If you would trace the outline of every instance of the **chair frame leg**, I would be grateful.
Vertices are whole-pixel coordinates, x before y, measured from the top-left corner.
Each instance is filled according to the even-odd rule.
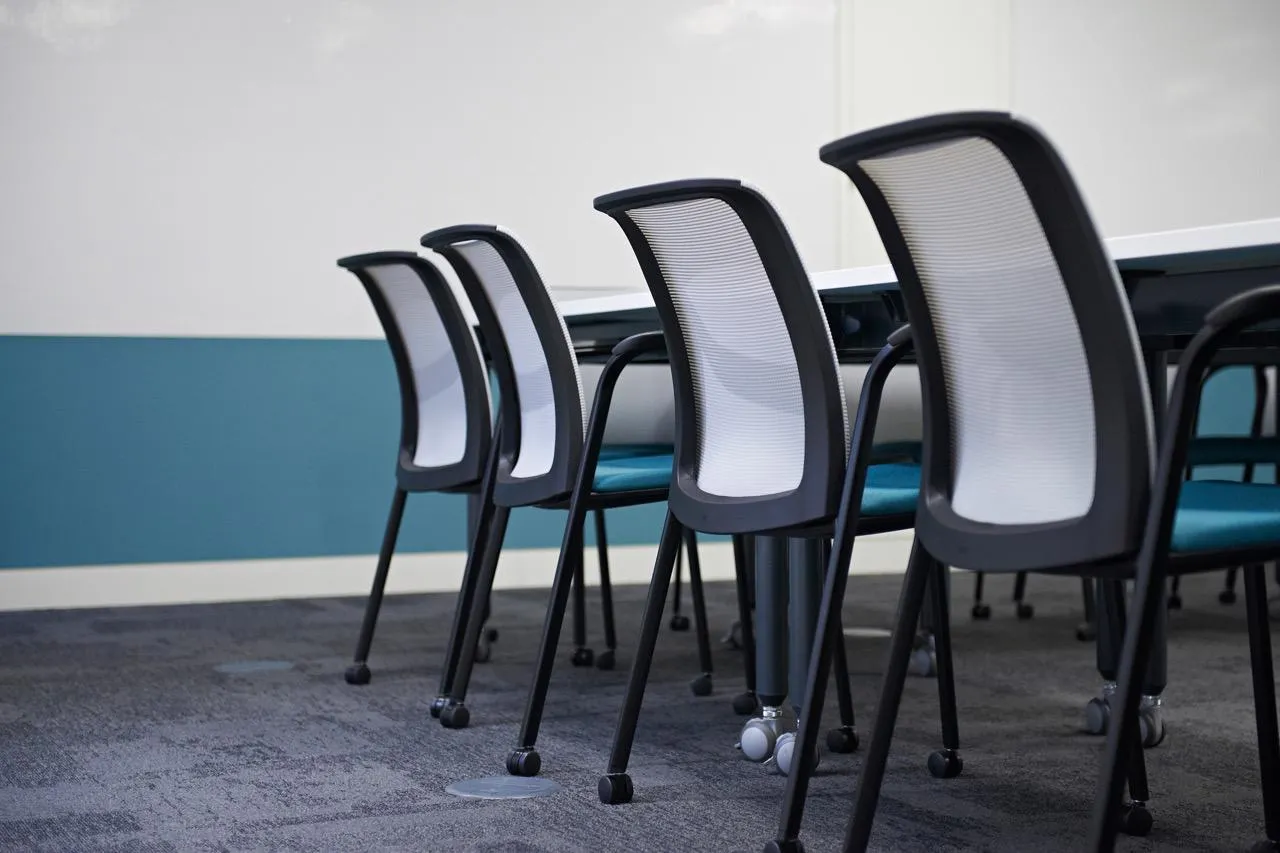
[[[393,495],[370,593],[367,600],[353,662],[353,669],[366,666],[384,594],[385,587],[401,524],[408,493],[397,486]],[[363,678],[367,682],[367,670]]]
[[[1247,614],[1260,776],[1265,824],[1266,838],[1273,844],[1280,843],[1280,728],[1277,721],[1275,678],[1268,610],[1266,567],[1259,564],[1244,567],[1245,605]]]
[[[605,513],[604,509],[595,509],[594,514],[595,530],[601,588],[600,590],[604,639],[607,652],[616,652],[617,642],[615,616],[609,563]]]
[[[756,649],[750,585],[748,573],[753,570],[750,561],[750,554],[754,547],[754,541],[751,537],[739,535],[733,537],[734,564],[738,615],[744,673],[745,692],[735,698],[735,710],[743,714],[752,713],[756,705]]]
[[[695,684],[706,684],[705,688],[695,686],[695,693],[706,696],[710,691],[710,680],[713,674],[713,663],[710,636],[696,535],[695,531],[685,527],[683,538],[688,559],[689,585],[694,611],[696,641],[699,660],[700,674],[695,680]]]
[[[573,607],[573,624],[572,629],[575,659],[587,653],[585,560],[583,558],[582,537],[578,537],[578,553],[573,563],[572,581]]]
[[[933,560],[931,581],[929,587],[938,624],[934,633],[937,669],[937,678],[940,707],[941,730],[944,753],[948,760],[956,759],[960,741],[950,624],[950,607],[947,578],[949,569],[940,562]]]

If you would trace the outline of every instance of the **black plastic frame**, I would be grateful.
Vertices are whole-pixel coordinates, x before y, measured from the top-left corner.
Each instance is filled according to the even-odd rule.
[[[527,252],[513,236],[492,225],[466,225],[451,226],[426,233],[421,239],[421,245],[440,254],[453,267],[475,311],[498,382],[501,408],[510,414],[504,421],[503,434],[497,438],[499,465],[494,493],[494,503],[504,506],[526,506],[564,499],[570,492],[585,439],[582,406],[573,352],[562,331],[560,316]],[[501,323],[473,267],[455,246],[476,240],[492,247],[508,268],[534,324],[550,372],[556,413],[555,446],[550,471],[534,477],[520,478],[512,476],[520,448],[521,412],[515,368]]]
[[[924,443],[922,497],[915,530],[932,555],[948,565],[992,571],[1035,570],[1119,558],[1137,551],[1150,484],[1152,452],[1141,363],[1134,355],[1133,335],[1126,319],[1129,310],[1112,261],[1106,253],[1085,204],[1062,159],[1041,132],[1003,112],[965,112],[925,117],[849,136],[821,147],[820,160],[846,173],[865,199],[895,270],[914,334],[923,397]],[[950,504],[953,466],[946,385],[935,330],[912,255],[893,212],[875,181],[860,167],[860,161],[926,145],[976,137],[989,141],[1003,153],[1020,179],[1042,227],[1076,315],[1089,368],[1097,421],[1097,446],[1094,502],[1082,518],[1045,524],[1003,525],[972,522],[956,514]]]
[[[836,361],[811,342],[827,340],[827,321],[784,224],[763,195],[733,179],[692,179],[649,185],[603,195],[594,200],[594,207],[619,223],[637,258],[654,300],[666,341],[675,387],[675,444],[674,475],[669,501],[671,513],[685,526],[705,533],[734,534],[800,528],[828,522],[835,516],[846,462],[845,416]],[[733,498],[707,494],[696,484],[697,418],[688,344],[682,332],[669,290],[652,248],[628,214],[635,209],[661,204],[712,199],[725,203],[740,218],[757,251],[775,295],[790,336],[800,375],[806,429],[804,467],[800,484],[790,492],[760,497]]]
[[[401,401],[401,433],[396,474],[397,483],[405,492],[456,491],[478,487],[490,449],[492,431],[487,376],[471,338],[471,329],[447,281],[436,266],[415,253],[400,251],[379,251],[340,258],[336,264],[355,275],[364,287],[382,327],[395,364]],[[413,464],[418,438],[418,409],[416,388],[403,334],[387,301],[369,272],[374,267],[405,266],[414,271],[431,299],[447,335],[462,378],[467,428],[464,456],[459,462],[447,466],[424,468]]]

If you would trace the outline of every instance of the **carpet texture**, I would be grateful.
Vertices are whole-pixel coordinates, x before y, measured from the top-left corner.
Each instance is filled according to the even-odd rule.
[[[459,779],[498,775],[516,734],[547,593],[540,590],[496,593],[492,623],[502,631],[491,663],[476,668],[470,729],[448,732],[426,715],[451,614],[449,594],[389,598],[372,655],[373,683],[360,689],[341,680],[360,623],[361,600],[325,600],[0,615],[0,851],[432,850],[519,853],[579,851],[758,851],[775,830],[784,779],[744,759],[733,747],[742,722],[728,702],[742,687],[740,655],[717,643],[715,695],[696,699],[686,684],[697,668],[693,633],[663,631],[631,764],[637,795],[630,805],[605,807],[595,797],[627,675],[644,589],[617,589],[622,664],[614,672],[572,668],[562,649],[540,743],[544,776],[563,785],[553,797],[517,802],[453,798],[444,788]],[[969,576],[956,582],[955,637],[965,770],[960,779],[931,779],[923,762],[939,742],[934,682],[913,678],[908,684],[872,845],[878,850],[1073,850],[1082,848],[1102,740],[1081,734],[1082,707],[1097,688],[1092,647],[1073,638],[1079,611],[1078,582],[1032,576],[1028,596],[1038,610],[1030,622],[1014,619],[1007,578],[988,583],[995,613],[988,623],[968,619]],[[1148,753],[1156,824],[1150,839],[1121,841],[1126,850],[1241,850],[1263,837],[1243,607],[1218,604],[1219,574],[1184,582],[1185,610],[1173,613],[1167,741]],[[862,753],[825,756],[812,788],[803,837],[810,852],[839,850]],[[847,640],[864,752],[888,640],[863,633]],[[889,627],[901,577],[852,577],[846,626]],[[707,596],[715,638],[726,630],[736,613],[731,585],[713,584]]]

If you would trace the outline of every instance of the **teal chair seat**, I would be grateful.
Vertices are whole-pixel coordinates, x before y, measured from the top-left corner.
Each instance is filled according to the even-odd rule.
[[[1193,480],[1182,483],[1172,537],[1171,550],[1176,553],[1242,548],[1280,542],[1280,486],[1229,481]]]
[[[596,468],[592,491],[599,493],[612,493],[669,487],[673,465],[673,454],[647,452],[628,456],[617,449],[607,457],[603,448]]]
[[[921,477],[921,470],[919,464],[903,463],[870,464],[867,469],[867,477],[863,492],[861,511],[862,516],[883,516],[914,513],[918,502]]]

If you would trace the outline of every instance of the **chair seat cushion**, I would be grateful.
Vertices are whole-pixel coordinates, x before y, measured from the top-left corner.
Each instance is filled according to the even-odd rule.
[[[657,453],[647,452],[635,455],[626,455],[614,452],[607,459],[603,451],[597,465],[592,490],[598,493],[612,493],[669,487],[672,476],[673,458],[671,453]]]
[[[918,502],[922,470],[918,464],[903,463],[870,464],[867,469],[867,477],[863,492],[861,515],[866,516],[882,516],[914,513]]]
[[[1172,552],[1190,552],[1242,548],[1274,543],[1280,546],[1280,486],[1273,485],[1209,480],[1193,480],[1182,483],[1171,543]]]

